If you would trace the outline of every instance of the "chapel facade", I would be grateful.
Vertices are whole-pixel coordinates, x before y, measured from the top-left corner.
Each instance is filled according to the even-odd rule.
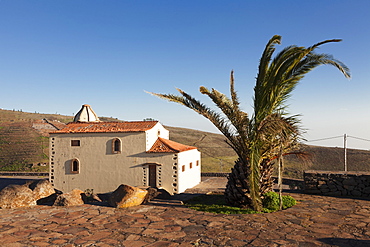
[[[113,191],[121,184],[139,187],[153,187],[165,190],[171,194],[181,193],[199,183],[201,178],[201,155],[196,147],[185,145],[169,140],[169,132],[158,121],[102,122],[89,105],[84,105],[74,118],[73,122],[67,124],[64,128],[50,133],[50,180],[56,189],[66,192],[78,188],[82,190],[93,189],[95,193],[104,193]]]

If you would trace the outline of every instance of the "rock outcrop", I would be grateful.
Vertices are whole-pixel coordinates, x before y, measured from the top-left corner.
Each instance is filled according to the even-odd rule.
[[[109,200],[109,204],[114,207],[119,208],[123,208],[135,206],[142,204],[148,192],[147,190],[143,190],[139,188],[130,186],[122,184],[110,195]]]

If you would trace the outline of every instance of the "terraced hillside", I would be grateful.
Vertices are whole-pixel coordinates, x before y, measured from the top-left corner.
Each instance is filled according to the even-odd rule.
[[[47,150],[48,140],[44,137],[32,129],[32,121],[18,121],[16,122],[2,122],[0,129],[0,167],[9,166],[14,166],[18,164],[27,164],[35,162],[47,162]]]
[[[60,121],[68,122],[70,118],[65,116],[47,114],[27,113],[20,111],[0,110],[0,170],[28,170],[33,163],[48,163],[48,131],[55,129],[55,126],[65,125]],[[47,116],[51,124],[54,123],[54,127],[44,121]],[[40,166],[39,168],[35,168],[32,170],[43,170]],[[45,171],[48,168],[44,167]]]

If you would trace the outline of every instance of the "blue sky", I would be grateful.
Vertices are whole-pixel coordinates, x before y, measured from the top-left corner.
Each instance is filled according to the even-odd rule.
[[[214,88],[228,95],[230,70],[234,70],[237,90],[245,110],[251,114],[253,91],[259,59],[267,41],[275,34],[282,35],[282,44],[278,49],[294,44],[302,46],[308,46],[327,39],[340,38],[343,42],[324,45],[317,51],[331,54],[351,68],[352,79],[348,80],[333,66],[320,66],[304,78],[289,101],[291,114],[302,114],[302,125],[307,131],[304,137],[308,140],[347,135],[370,140],[370,82],[370,52],[368,48],[370,15],[370,1],[364,0],[350,1],[292,1],[220,1],[216,0],[202,1],[99,1],[1,0],[0,5],[0,107],[4,109],[70,115],[76,113],[83,104],[90,104],[99,116],[116,117],[123,120],[141,120],[145,118],[154,118],[166,125],[218,132],[207,120],[182,106],[164,101],[143,92],[177,93],[176,88],[180,88],[208,104],[207,98],[198,92],[199,86]],[[347,145],[354,148],[370,149],[370,142],[349,138]],[[343,138],[314,142],[308,144],[328,146],[343,146]]]

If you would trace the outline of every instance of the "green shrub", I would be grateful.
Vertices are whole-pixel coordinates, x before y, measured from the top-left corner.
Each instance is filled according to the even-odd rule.
[[[209,212],[219,214],[247,214],[264,213],[268,213],[273,212],[279,210],[279,195],[274,192],[269,192],[264,195],[263,204],[263,208],[262,212],[257,212],[247,208],[245,209],[230,206],[226,204],[225,199],[223,194],[219,194],[201,195],[193,198],[185,202],[185,205],[190,208],[198,211]],[[283,196],[283,209],[289,208],[296,204],[295,199],[290,196]]]
[[[216,214],[250,214],[259,213],[255,211],[254,211],[251,209],[243,209],[241,208],[224,205],[220,205],[214,204],[210,205],[204,204],[185,204],[190,208],[199,211],[215,213]]]
[[[264,194],[263,195],[262,204],[263,202],[263,207],[267,209],[272,211],[276,211],[279,210],[280,202],[279,198],[279,194],[271,191]],[[288,195],[283,195],[285,196],[282,196],[283,205],[282,208],[285,209],[292,207],[292,206],[296,205],[296,200],[292,197]]]
[[[297,204],[296,200],[292,197],[288,195],[284,195],[283,198],[283,209],[286,209],[292,207]]]
[[[271,191],[264,194],[263,195],[262,203],[264,208],[274,211],[279,210],[279,195],[276,193]]]

